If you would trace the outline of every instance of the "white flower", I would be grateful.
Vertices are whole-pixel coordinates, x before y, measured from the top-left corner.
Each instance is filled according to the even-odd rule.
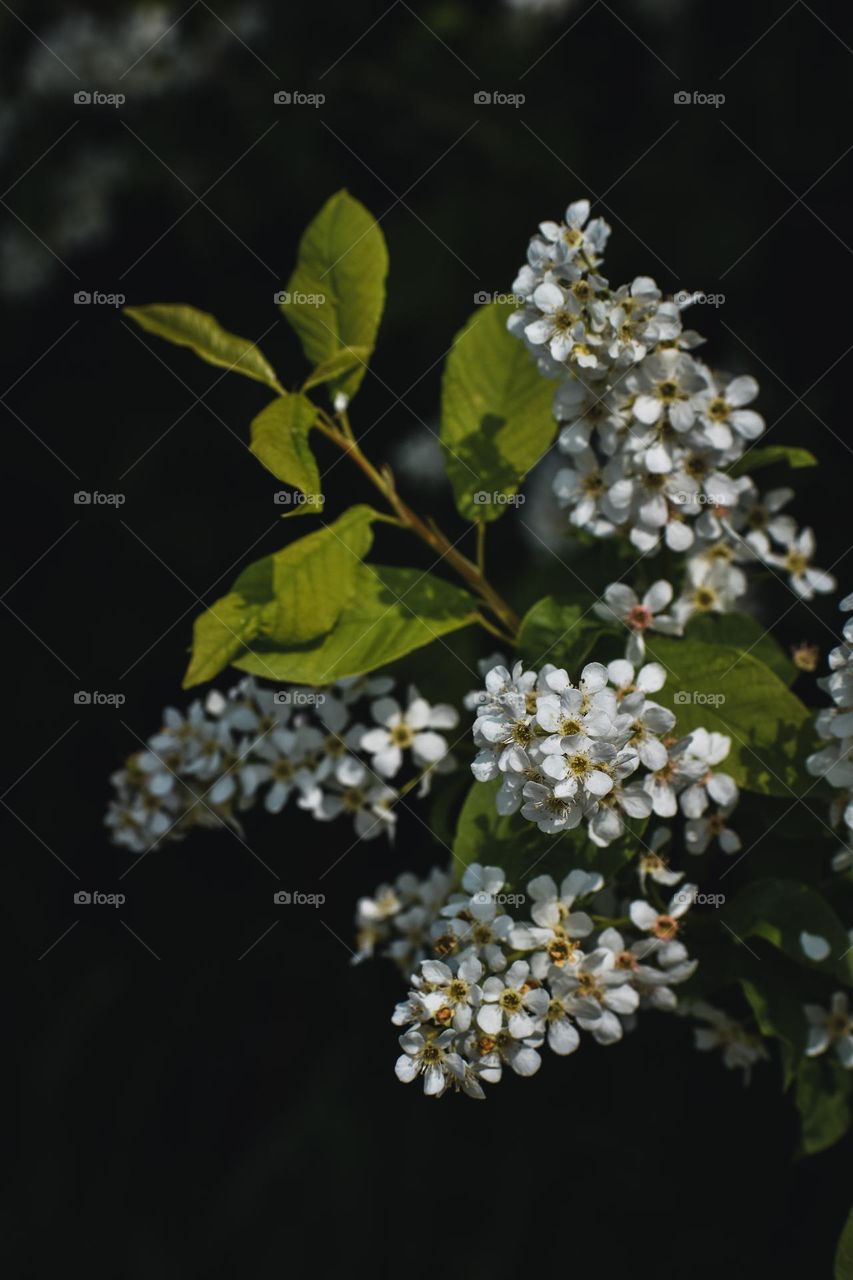
[[[701,817],[688,820],[685,825],[685,844],[688,854],[703,854],[713,839],[717,840],[720,848],[724,853],[732,855],[741,849],[741,841],[737,834],[726,823],[735,806],[729,805],[721,807],[716,813],[704,813]]]
[[[635,900],[630,904],[629,913],[631,921],[638,930],[649,934],[660,943],[668,943],[674,940],[679,932],[681,919],[693,904],[698,889],[696,885],[688,883],[682,886],[671,899],[665,912],[660,913],[649,903],[644,900]]]
[[[832,1048],[845,1069],[849,1070],[853,1069],[853,1019],[849,1008],[847,994],[838,991],[832,997],[829,1011],[825,1010],[822,1006],[811,1004],[805,1005],[805,1013],[809,1024],[806,1054],[811,1057],[819,1056]]]
[[[529,989],[527,983],[530,972],[529,963],[519,960],[514,963],[502,977],[493,976],[486,979],[482,988],[482,1002],[476,1014],[477,1025],[489,1036],[496,1036],[505,1026],[513,1039],[526,1039],[537,1031],[537,1024],[547,1011],[548,1003],[548,993],[540,987]]]
[[[812,561],[816,548],[814,533],[809,527],[795,534],[790,528],[782,531],[777,541],[787,550],[785,554],[781,555],[773,551],[765,535],[756,533],[751,544],[764,561],[770,565],[782,569],[789,574],[791,588],[806,601],[814,598],[815,594],[833,592],[837,586],[836,579],[827,572],[813,567]]]
[[[404,712],[398,703],[391,697],[381,698],[372,705],[372,714],[382,727],[369,730],[361,737],[361,747],[373,757],[373,768],[383,777],[390,778],[395,776],[403,764],[403,752],[409,748],[417,765],[433,765],[447,754],[448,747],[446,739],[435,730],[454,728],[458,722],[458,712],[449,705],[432,706],[412,689],[408,706]]]
[[[657,580],[640,599],[633,589],[623,584],[611,584],[605,590],[602,603],[597,603],[593,609],[599,616],[607,620],[615,618],[626,626],[631,634],[627,643],[626,658],[630,663],[637,664],[641,662],[645,653],[644,633],[649,629],[672,635],[681,633],[681,625],[671,616],[664,612],[671,602],[674,594],[671,584],[664,580]]]
[[[714,767],[728,756],[731,746],[731,739],[725,735],[700,728],[691,733],[686,749],[685,764],[689,767],[695,766],[701,770],[698,777],[681,793],[680,802],[682,811],[688,818],[697,819],[703,815],[710,801],[722,806],[733,808],[738,799],[739,792],[736,784],[729,774],[716,771]]]
[[[424,1093],[428,1096],[441,1096],[453,1078],[461,1080],[464,1074],[464,1066],[461,1056],[452,1049],[455,1039],[455,1032],[445,1031],[432,1038],[427,1038],[419,1031],[413,1029],[401,1036],[399,1042],[404,1051],[397,1061],[395,1071],[398,1079],[405,1083],[410,1083],[420,1075],[424,1078]]]

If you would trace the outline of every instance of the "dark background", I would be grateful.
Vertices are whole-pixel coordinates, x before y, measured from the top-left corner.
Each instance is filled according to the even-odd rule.
[[[738,6],[734,20],[706,0],[572,5],[542,18],[486,3],[275,5],[242,6],[197,3],[148,57],[163,62],[158,92],[141,80],[146,58],[119,82],[68,51],[68,31],[94,13],[108,48],[131,5],[17,4],[0,9],[3,99],[0,105],[3,415],[7,450],[6,692],[12,760],[5,792],[13,997],[19,1025],[8,1051],[21,1070],[12,1105],[22,1131],[16,1196],[3,1235],[19,1248],[15,1275],[44,1276],[47,1254],[104,1261],[112,1276],[274,1276],[304,1252],[312,1270],[364,1266],[374,1275],[460,1271],[501,1276],[551,1269],[825,1276],[850,1197],[850,1145],[798,1164],[794,1115],[768,1065],[749,1092],[715,1060],[686,1052],[687,1026],[649,1013],[626,1045],[546,1061],[534,1084],[509,1078],[480,1106],[452,1097],[434,1105],[394,1082],[396,974],[384,966],[348,967],[355,898],[398,870],[446,861],[447,853],[410,811],[403,812],[396,847],[357,845],[322,882],[325,907],[275,913],[273,888],[312,890],[352,840],[343,827],[250,815],[245,838],[203,832],[138,861],[107,844],[102,827],[111,770],[157,726],[162,705],[177,701],[193,617],[251,560],[283,544],[272,480],[247,452],[248,424],[268,395],[131,329],[113,307],[73,305],[77,289],[125,294],[128,302],[189,301],[260,344],[288,385],[305,373],[297,343],[272,304],[290,272],[300,231],[330,193],[345,185],[381,219],[391,255],[388,304],[376,356],[352,415],[379,460],[435,427],[441,359],[480,291],[508,291],[534,226],[583,194],[614,226],[606,273],[613,282],[652,273],[662,288],[724,293],[725,305],[695,310],[713,365],[758,376],[772,442],[809,446],[824,465],[796,475],[796,515],[817,529],[822,564],[849,590],[850,173],[851,17],[822,1]],[[494,575],[516,602],[566,586],[563,564],[513,531],[511,514],[493,537]],[[772,587],[761,605],[783,639],[832,644],[834,601],[802,610]],[[437,700],[471,687],[465,641],[458,665],[432,654],[423,692]],[[445,493],[404,472],[406,496],[460,534]],[[369,495],[343,463],[327,477],[328,512]],[[429,566],[419,547],[379,531],[377,559]],[[73,905],[77,887],[127,894],[121,911]],[[121,109],[73,104],[78,88],[126,92]],[[323,108],[273,106],[280,88],[327,94]],[[78,688],[123,693],[124,708],[74,706]],[[78,489],[124,493],[122,508],[73,505]],[[476,89],[526,94],[523,107],[473,105]],[[674,92],[726,93],[724,106],[674,104]]]

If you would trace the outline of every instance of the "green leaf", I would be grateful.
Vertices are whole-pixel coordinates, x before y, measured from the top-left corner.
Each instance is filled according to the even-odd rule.
[[[366,363],[373,350],[384,303],[388,256],[383,234],[369,211],[343,189],[330,198],[307,228],[299,244],[297,264],[289,280],[281,310],[299,337],[306,356],[313,366],[325,367],[338,356],[344,360],[341,370],[321,379],[329,382],[331,394],[342,392],[352,399],[362,381]],[[354,368],[347,364],[347,351],[358,353]]]
[[[546,660],[567,670],[571,676],[576,677],[601,636],[608,634],[608,625],[594,614],[589,607],[578,603],[562,603],[553,597],[545,597],[537,602],[523,618],[518,636],[517,646],[522,659],[537,667]]]
[[[764,878],[753,881],[744,887],[733,901],[723,908],[723,920],[738,939],[745,939],[753,935],[762,937],[778,948],[800,965],[838,978],[847,983],[853,982],[853,954],[847,933],[837,914],[817,890],[799,881],[774,878]],[[824,938],[829,946],[828,958],[819,962],[809,959],[803,951],[800,937],[803,932]]]
[[[264,636],[233,662],[239,669],[277,680],[316,685],[375,670],[445,635],[465,627],[476,619],[476,601],[456,586],[414,569],[361,565],[356,568],[348,602],[341,611],[331,632],[311,645],[295,647],[281,645]]]
[[[496,811],[496,797],[500,782],[496,780],[489,783],[475,782],[468,793],[459,818],[453,849],[455,870],[458,878],[470,863],[479,862],[502,867],[513,887],[521,887],[533,876],[547,873],[559,880],[574,868],[597,871],[607,879],[643,847],[640,839],[645,823],[630,823],[627,834],[603,850],[589,839],[584,823],[574,830],[551,835],[540,832],[535,824],[516,814],[501,817]]]
[[[791,685],[799,673],[793,661],[759,621],[750,615],[736,612],[724,614],[708,613],[697,615],[687,624],[686,637],[716,645],[726,645],[749,654],[764,663],[787,685]]]
[[[731,751],[720,769],[730,774],[746,790],[791,797],[804,787],[807,780],[802,760],[813,742],[810,713],[804,705],[762,661],[733,647],[706,643],[688,637],[681,639],[654,636],[647,639],[647,659],[661,662],[667,673],[667,682],[655,700],[672,709],[677,716],[677,731],[681,736],[699,727],[726,734],[731,738]]]
[[[316,367],[303,384],[303,390],[307,390],[324,383],[334,381],[358,366],[365,365],[369,360],[372,351],[366,346],[352,346],[339,351]]]
[[[824,1056],[803,1061],[797,1073],[795,1096],[796,1104],[801,1117],[801,1150],[804,1155],[815,1154],[833,1145],[847,1132],[851,1122],[851,1077],[836,1059]]]
[[[308,441],[309,434],[317,419],[317,409],[311,401],[302,394],[286,394],[271,402],[251,423],[251,451],[276,478],[300,490],[307,501],[298,503],[289,514],[319,513],[323,506],[318,468]]]
[[[230,661],[240,655],[271,648],[302,645],[331,631],[354,594],[362,557],[369,551],[372,541],[372,523],[377,514],[369,506],[352,506],[335,523],[292,542],[285,548],[252,564],[239,576],[231,591],[208,609],[195,623],[191,662],[183,683],[187,688],[213,677]],[[272,677],[279,675],[271,664],[258,655],[255,673]]]
[[[747,454],[730,468],[730,474],[736,477],[759,470],[783,461],[794,470],[818,465],[818,461],[811,452],[803,448],[784,446],[767,446],[750,449]]]
[[[834,1280],[853,1280],[853,1210],[851,1210],[838,1243],[834,1264]]]
[[[506,320],[513,309],[512,305],[492,304],[479,307],[456,337],[443,373],[440,437],[457,508],[467,520],[493,522],[507,510],[505,499],[514,496],[526,474],[550,448],[557,428],[552,412],[554,384],[542,377],[525,345],[507,331]]]
[[[223,329],[213,316],[188,305],[178,304],[152,304],[138,307],[124,307],[124,312],[142,328],[176,345],[190,348],[202,359],[210,364],[243,374],[276,390],[281,390],[276,374],[262,353],[254,344]]]

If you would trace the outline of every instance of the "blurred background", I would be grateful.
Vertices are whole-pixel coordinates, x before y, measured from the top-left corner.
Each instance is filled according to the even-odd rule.
[[[794,1116],[769,1065],[749,1092],[715,1060],[686,1053],[687,1026],[652,1014],[622,1047],[547,1060],[535,1083],[509,1079],[480,1106],[453,1097],[434,1105],[394,1082],[396,974],[382,965],[349,968],[354,899],[398,871],[446,861],[447,852],[420,821],[403,814],[396,845],[357,845],[323,881],[324,909],[275,913],[267,867],[308,893],[351,842],[350,832],[293,818],[249,818],[244,846],[231,833],[199,833],[138,862],[107,844],[102,825],[112,769],[158,726],[162,706],[177,702],[194,615],[224,592],[243,565],[284,544],[273,480],[247,452],[248,426],[268,395],[128,326],[117,303],[190,302],[261,346],[287,386],[305,376],[300,350],[272,300],[289,276],[301,230],[329,195],[344,185],[380,218],[391,256],[388,303],[375,360],[352,411],[372,457],[394,461],[403,493],[457,536],[462,530],[442,484],[435,435],[442,359],[480,292],[508,292],[535,226],[583,195],[614,227],[605,270],[614,283],[651,273],[664,291],[699,290],[718,299],[693,313],[715,367],[757,375],[772,443],[808,446],[823,465],[796,473],[795,515],[817,529],[821,563],[849,590],[851,201],[851,15],[821,0],[739,5],[735,22],[708,0],[507,0],[281,6],[272,2],[0,3],[0,292],[4,305],[1,413],[11,454],[4,622],[13,749],[3,802],[8,823],[21,1163],[5,1237],[18,1247],[17,1275],[44,1276],[46,1251],[111,1260],[115,1276],[276,1276],[303,1252],[311,1269],[364,1265],[375,1275],[461,1269],[497,1276],[580,1262],[605,1276],[684,1265],[695,1275],[825,1275],[849,1201],[850,1146],[798,1163]],[[529,480],[524,530],[511,512],[493,534],[489,560],[498,583],[519,605],[571,587],[545,460]],[[834,599],[803,610],[772,585],[760,606],[783,640],[833,644]],[[464,632],[457,663],[419,660],[410,671],[434,701],[460,697],[482,646]],[[430,559],[388,529],[377,534],[377,560],[428,566]],[[327,512],[369,495],[343,465],[327,478]],[[75,907],[79,887],[126,894],[120,911]],[[122,693],[123,707],[74,705],[78,689]],[[123,504],[74,505],[77,491],[123,495]],[[275,103],[279,92],[325,95],[320,106]]]

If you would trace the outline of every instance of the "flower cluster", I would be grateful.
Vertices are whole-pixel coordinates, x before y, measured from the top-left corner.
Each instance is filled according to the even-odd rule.
[[[407,753],[425,792],[434,772],[455,767],[445,738],[437,730],[455,727],[459,715],[452,706],[432,706],[412,688],[404,708],[389,695],[395,683],[388,677],[341,681],[325,690],[294,687],[276,691],[260,687],[250,677],[241,681],[225,696],[213,692],[205,705],[196,700],[185,714],[167,707],[161,729],[111,778],[117,793],[105,817],[114,841],[135,853],[143,853],[164,838],[181,838],[192,826],[239,826],[237,815],[261,802],[268,813],[278,814],[290,800],[321,822],[349,814],[360,839],[393,834],[398,791],[388,784],[402,769]],[[370,728],[356,717],[361,705],[370,699],[369,714],[376,723]]]
[[[739,796],[734,779],[715,770],[730,751],[730,738],[700,728],[681,738],[674,737],[675,715],[650,697],[665,684],[665,672],[658,663],[649,663],[637,670],[625,659],[607,664],[588,663],[575,686],[565,670],[548,664],[538,672],[516,664],[511,672],[502,664],[492,666],[485,672],[485,690],[466,700],[477,709],[472,733],[479,751],[471,767],[478,782],[501,779],[495,802],[501,815],[518,812],[548,834],[575,828],[583,821],[592,842],[603,848],[624,834],[626,818],[674,817],[680,808],[686,819],[687,850],[701,854],[715,836],[725,852],[734,852],[740,845],[725,823]]]
[[[484,1083],[499,1082],[505,1067],[522,1076],[531,1076],[539,1069],[543,1044],[562,1057],[576,1051],[583,1031],[602,1045],[615,1044],[633,1024],[637,1009],[647,1007],[670,1012],[678,1005],[673,987],[689,978],[696,968],[678,934],[696,893],[695,885],[684,885],[661,912],[642,897],[625,904],[626,916],[615,923],[581,909],[611,897],[599,875],[582,870],[569,871],[559,886],[549,874],[531,879],[524,893],[505,893],[506,876],[502,868],[473,864],[466,868],[459,888],[454,892],[449,875],[435,869],[423,882],[408,874],[359,903],[357,917],[360,956],[371,952],[379,940],[387,942],[386,951],[410,978],[409,996],[395,1010],[392,1021],[403,1030],[395,1074],[406,1084],[422,1076],[425,1094],[438,1097],[450,1088],[482,1099]],[[517,919],[521,907],[529,918]]]
[[[666,300],[653,279],[642,276],[614,290],[599,271],[610,228],[601,218],[589,220],[590,202],[581,199],[568,206],[563,223],[543,222],[529,244],[527,258],[512,287],[523,304],[508,320],[509,330],[527,344],[545,375],[559,380],[553,411],[562,425],[558,445],[569,461],[555,476],[554,490],[572,525],[600,537],[621,534],[643,555],[661,546],[689,555],[685,609],[727,608],[746,588],[736,562],[758,561],[788,573],[791,587],[805,598],[834,588],[833,578],[812,566],[814,535],[779,512],[793,494],[780,488],[762,496],[750,476],[733,476],[732,469],[764,431],[764,419],[751,407],[759,388],[753,376],[730,377],[713,371],[692,353],[704,340],[683,326],[683,312],[696,298],[686,294]]]
[[[833,858],[833,869],[841,871],[853,866],[853,616],[844,621],[843,642],[830,652],[828,660],[830,674],[818,681],[819,686],[830,696],[834,705],[821,711],[817,717],[816,730],[827,745],[806,759],[807,768],[812,775],[825,778],[829,784],[841,792],[830,809],[833,826],[842,818],[847,831],[844,847]],[[840,609],[848,614],[853,610],[853,592],[840,601]]]

